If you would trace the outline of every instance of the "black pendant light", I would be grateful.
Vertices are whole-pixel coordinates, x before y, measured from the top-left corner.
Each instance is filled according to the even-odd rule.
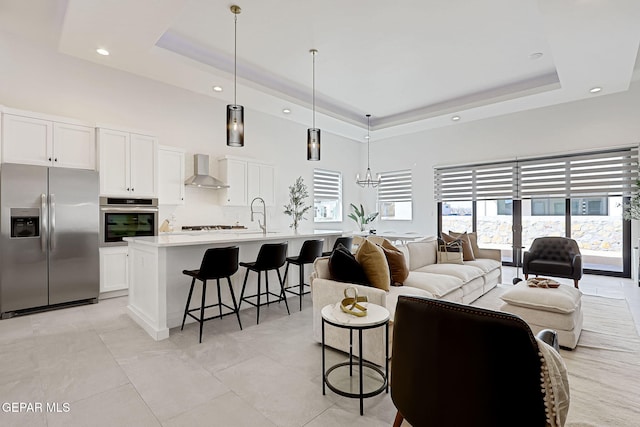
[[[233,5],[229,8],[234,15],[234,100],[233,104],[227,105],[227,145],[233,147],[244,147],[244,110],[243,106],[237,104],[236,100],[237,88],[236,90],[237,70],[237,15],[241,13],[241,9],[238,5]]]
[[[315,55],[319,52],[315,49],[311,49],[310,52],[312,55],[313,60],[312,71],[312,103],[313,109],[312,128],[309,128],[307,132],[307,160],[312,161],[320,161],[321,139],[321,130],[315,127]]]

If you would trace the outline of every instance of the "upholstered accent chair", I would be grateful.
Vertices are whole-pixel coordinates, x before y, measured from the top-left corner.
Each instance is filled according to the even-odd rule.
[[[391,397],[398,411],[394,426],[400,426],[405,419],[412,426],[446,426],[537,427],[563,425],[568,409],[568,382],[552,390],[544,385],[545,372],[557,373],[557,365],[548,363],[543,353],[552,353],[566,379],[566,370],[557,350],[557,340],[553,331],[545,330],[538,334],[539,339],[556,346],[556,350],[535,338],[527,324],[518,316],[456,303],[416,296],[399,296],[394,319],[393,355],[390,375]]]
[[[534,240],[529,250],[524,252],[523,261],[523,271],[526,280],[529,274],[540,275],[573,279],[575,288],[578,288],[578,283],[582,276],[582,259],[579,247],[576,241],[570,238],[562,237],[541,237]]]

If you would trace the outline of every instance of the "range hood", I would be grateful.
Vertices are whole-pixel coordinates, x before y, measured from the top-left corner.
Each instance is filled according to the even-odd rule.
[[[194,175],[189,178],[185,181],[185,185],[189,185],[199,187],[216,189],[229,188],[229,186],[220,180],[209,175],[209,156],[204,154],[194,154]]]

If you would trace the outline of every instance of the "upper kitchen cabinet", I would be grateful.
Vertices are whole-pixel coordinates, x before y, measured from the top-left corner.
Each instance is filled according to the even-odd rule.
[[[274,182],[275,168],[271,165],[259,163],[248,162],[247,167],[247,199],[249,204],[255,197],[260,197],[264,199],[266,205],[271,206],[275,205],[274,188]]]
[[[227,184],[229,188],[221,190],[222,205],[235,206],[247,206],[247,162],[236,158],[224,157],[219,160],[220,179]]]
[[[160,146],[158,151],[159,171],[159,192],[158,203],[164,205],[184,205],[185,201],[185,184],[184,186],[185,155],[184,151],[173,147]]]
[[[275,176],[275,167],[265,163],[257,162],[253,160],[230,156],[225,156],[219,160],[220,178],[231,187],[222,191],[222,204],[232,206],[248,206],[255,197],[260,197],[264,199],[267,206],[273,206],[275,203],[274,188]]]
[[[36,113],[22,112],[14,110],[9,113],[5,112],[2,117],[2,162],[45,166],[62,167],[94,170],[96,165],[95,144],[95,127],[71,120],[67,121],[52,120]]]
[[[152,136],[104,128],[99,128],[98,133],[100,188],[101,196],[148,197],[157,197],[158,189],[158,139]]]

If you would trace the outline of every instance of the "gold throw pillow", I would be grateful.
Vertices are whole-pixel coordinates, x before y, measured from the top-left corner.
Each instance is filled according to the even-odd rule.
[[[378,246],[366,239],[364,239],[356,254],[356,259],[363,268],[369,281],[372,286],[386,291],[389,291],[391,279],[389,269],[388,263],[382,248]]]

